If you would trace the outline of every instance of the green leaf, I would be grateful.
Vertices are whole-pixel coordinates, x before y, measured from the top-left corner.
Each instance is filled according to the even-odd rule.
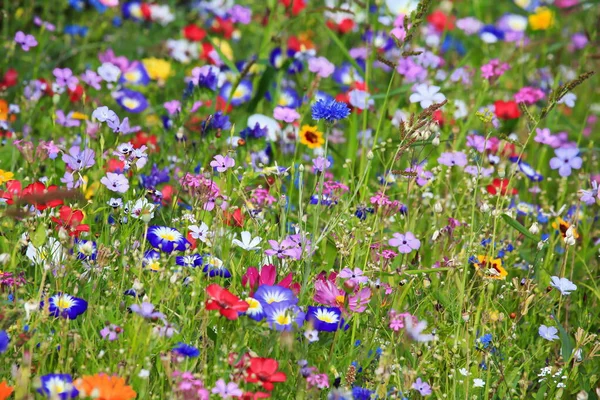
[[[37,248],[41,247],[46,241],[47,237],[46,228],[44,224],[40,224],[32,236],[31,239],[32,244]]]
[[[258,84],[258,86],[254,96],[249,103],[248,108],[248,112],[252,114],[255,110],[259,102],[264,99],[267,92],[273,81],[276,76],[277,72],[272,66],[268,66],[263,73]]]
[[[574,343],[572,339],[564,328],[560,323],[554,314],[551,314],[553,318],[557,323],[561,340],[561,344],[562,356],[566,363],[570,359],[574,348]]]
[[[518,231],[522,234],[527,238],[533,241],[538,242],[541,240],[535,236],[530,232],[520,223],[508,215],[506,214],[502,214],[501,216],[506,223]]]

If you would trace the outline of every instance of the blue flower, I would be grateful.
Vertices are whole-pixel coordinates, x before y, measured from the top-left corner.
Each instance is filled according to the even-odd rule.
[[[229,116],[222,113],[222,112],[218,111],[210,118],[202,122],[202,127],[203,133],[209,129],[216,129],[227,130],[231,128],[231,124],[229,120]]]
[[[142,265],[148,269],[152,271],[156,272],[160,271],[161,267],[160,262],[160,254],[158,251],[154,250],[149,250],[147,251],[146,251],[142,260]]]
[[[266,318],[269,323],[270,327],[280,331],[291,331],[294,327],[295,323],[298,327],[302,326],[305,318],[305,314],[298,306],[283,302],[284,303],[276,303],[266,306],[265,309]]]
[[[290,289],[279,286],[261,285],[256,291],[253,297],[259,301],[265,307],[268,305],[272,305],[282,303],[289,305],[297,304],[298,300],[294,294]]]
[[[365,388],[359,387],[354,387],[352,390],[352,395],[354,400],[370,400],[373,393],[373,392]]]
[[[520,171],[524,174],[531,180],[535,182],[539,182],[543,180],[543,176],[538,172],[529,164],[528,163],[523,161],[519,161],[518,164]]]
[[[77,258],[81,260],[96,260],[97,254],[97,246],[95,242],[81,239],[75,238],[75,249],[78,251]]]
[[[202,88],[206,88],[213,92],[217,89],[218,83],[218,78],[211,68],[210,68],[206,74],[200,74],[198,78],[198,87]]]
[[[146,86],[150,82],[150,78],[142,62],[137,62],[125,72],[121,74],[119,82],[122,83],[127,83],[135,85],[141,85]]]
[[[191,255],[181,256],[177,256],[176,259],[176,264],[182,266],[195,268],[195,267],[203,265],[203,257],[198,254],[193,254]]]
[[[268,130],[267,126],[261,127],[259,123],[257,122],[254,126],[253,128],[248,127],[243,130],[240,132],[240,136],[244,139],[252,138],[253,139],[257,139],[262,138],[266,136],[268,132]]]
[[[266,314],[265,315],[265,310],[261,302],[254,298],[249,297],[244,300],[250,305],[248,309],[245,313],[248,317],[256,321],[260,321],[265,318]]]
[[[116,93],[117,97],[116,100],[119,105],[124,109],[132,113],[140,113],[147,109],[148,105],[148,101],[142,93],[129,89],[123,89]]]
[[[66,25],[64,29],[64,33],[68,35],[75,36],[80,35],[78,36],[84,37],[86,36],[89,28],[85,26],[73,25]]]
[[[88,304],[85,300],[63,293],[59,293],[49,298],[48,302],[49,306],[48,309],[49,313],[55,317],[61,317],[67,319],[75,319],[87,310]],[[44,302],[42,301],[39,308],[44,309]]]
[[[250,100],[252,95],[253,86],[250,80],[245,79],[240,81],[237,87],[233,91],[233,86],[231,82],[226,82],[221,88],[220,95],[233,106],[237,106],[242,104]]]
[[[229,278],[231,277],[231,273],[224,265],[222,260],[209,254],[202,256],[204,265],[203,272],[210,277],[221,276],[219,277]]]
[[[180,342],[174,349],[173,347],[173,352],[174,352],[182,356],[191,358],[199,356],[200,352],[196,347]]]
[[[350,110],[345,103],[334,100],[326,101],[322,100],[318,100],[312,107],[312,119],[318,120],[325,119],[327,122],[332,123],[339,120],[345,119],[350,114]]]
[[[74,387],[71,375],[67,374],[47,374],[40,377],[41,385],[37,392],[49,398],[54,399],[58,398],[62,399],[77,398],[79,391]]]
[[[309,306],[306,316],[306,320],[312,324],[313,328],[319,331],[326,331],[331,332],[335,331],[344,324],[344,322],[341,316],[341,310],[336,307]]]
[[[7,351],[10,340],[10,338],[6,331],[2,330],[1,332],[0,330],[0,354],[5,352]]]
[[[489,346],[491,343],[493,338],[492,334],[488,334],[490,333],[486,334],[481,337],[477,338],[476,343],[478,345],[483,346],[484,349],[489,347]]]
[[[166,253],[170,253],[174,250],[185,251],[190,244],[180,232],[173,228],[162,226],[151,226],[148,230],[147,239],[153,247],[158,249]]]

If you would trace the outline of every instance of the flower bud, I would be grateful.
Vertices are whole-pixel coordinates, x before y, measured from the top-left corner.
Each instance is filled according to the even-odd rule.
[[[535,235],[535,234],[539,233],[540,229],[538,224],[536,223],[538,222],[534,222],[529,229],[529,232]]]
[[[434,206],[434,212],[438,213],[438,214],[443,212],[443,208],[440,202],[436,202]]]

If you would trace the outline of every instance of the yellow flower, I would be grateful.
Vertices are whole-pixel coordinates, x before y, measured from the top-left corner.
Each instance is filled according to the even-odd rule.
[[[553,25],[554,21],[554,14],[549,8],[541,7],[536,10],[536,13],[529,16],[529,23],[532,30],[545,30],[549,28]]]
[[[233,51],[229,43],[226,41],[219,38],[215,38],[213,39],[212,39],[214,47],[219,48],[220,51],[223,55],[225,57],[229,60],[233,60]]]
[[[11,172],[0,169],[0,184],[2,184],[13,179],[14,178],[14,174]]]
[[[70,116],[74,119],[80,120],[84,120],[88,119],[88,116],[82,113],[78,112],[72,112],[74,113]]]
[[[171,65],[168,61],[160,59],[154,58],[148,58],[142,60],[143,64],[147,71],[150,78],[154,80],[166,80],[170,76],[171,72]]]
[[[557,216],[556,221],[552,223],[552,227],[560,231],[562,237],[565,238],[568,230],[571,226],[572,225],[568,222]],[[574,239],[578,239],[579,238],[579,234],[575,228],[572,229]]]
[[[322,133],[317,130],[317,126],[303,125],[300,134],[300,142],[308,146],[309,148],[314,149],[321,147],[325,142],[324,138]]]
[[[478,262],[473,264],[480,275],[482,275],[486,278],[493,279],[504,280],[508,274],[506,270],[502,266],[502,260],[498,258],[492,259],[491,257],[479,255],[477,258]]]
[[[161,122],[160,118],[156,115],[153,114],[151,115],[146,116],[145,122],[147,126],[157,126],[162,123]]]

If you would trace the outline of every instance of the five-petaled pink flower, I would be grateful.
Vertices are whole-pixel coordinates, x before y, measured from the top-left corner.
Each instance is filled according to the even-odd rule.
[[[406,254],[419,249],[421,244],[419,240],[410,232],[406,232],[405,234],[399,233],[394,233],[394,237],[388,241],[389,246],[397,247],[399,253]]]
[[[26,34],[22,31],[18,31],[15,35],[15,39],[14,37],[15,42],[19,44],[23,50],[27,52],[30,48],[35,47],[36,47],[38,43],[34,36],[30,34]]]
[[[283,121],[289,123],[291,123],[299,119],[300,119],[300,115],[297,111],[292,108],[278,106],[274,110],[273,115],[274,119]]]
[[[226,171],[226,170],[235,166],[235,160],[232,158],[228,156],[216,155],[213,160],[210,164],[211,167],[216,168],[217,171],[221,173]]]

